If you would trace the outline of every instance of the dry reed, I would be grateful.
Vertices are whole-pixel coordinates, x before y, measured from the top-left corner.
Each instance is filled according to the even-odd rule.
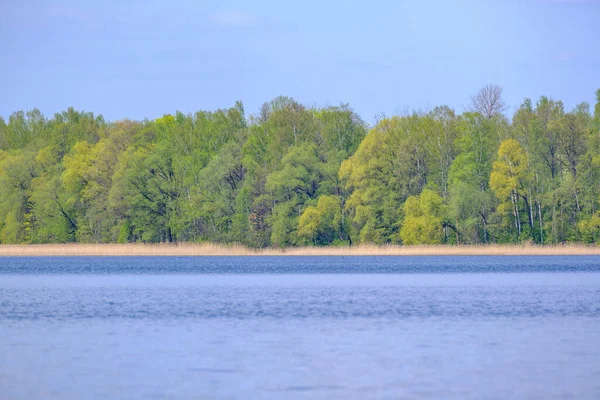
[[[0,256],[283,256],[397,256],[452,255],[600,255],[600,247],[579,244],[551,246],[519,245],[466,245],[452,246],[448,245],[416,246],[408,246],[388,245],[384,246],[366,245],[347,247],[315,247],[251,249],[240,245],[233,245],[185,243],[176,244],[52,244],[30,245],[0,245]]]

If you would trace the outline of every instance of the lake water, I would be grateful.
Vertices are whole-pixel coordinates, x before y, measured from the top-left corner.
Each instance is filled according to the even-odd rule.
[[[0,258],[0,399],[474,399],[600,399],[600,256],[573,256],[569,257],[127,257]]]

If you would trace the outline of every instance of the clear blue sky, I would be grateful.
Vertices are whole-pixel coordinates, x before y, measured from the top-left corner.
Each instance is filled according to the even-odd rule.
[[[582,101],[594,102],[594,91],[600,87],[600,0],[402,1],[398,0],[342,1],[217,0],[213,1],[71,0],[0,0],[0,115],[5,117],[15,110],[37,108],[49,116],[70,106],[104,115],[108,120],[153,118],[178,110],[185,112],[230,107],[238,99],[244,102],[247,114],[256,112],[260,104],[278,95],[289,95],[308,105],[333,105],[346,101],[369,123],[376,114],[428,108],[444,103],[462,112],[473,93],[488,82],[503,86],[510,115],[526,96],[535,99],[544,94],[563,101],[568,109]]]

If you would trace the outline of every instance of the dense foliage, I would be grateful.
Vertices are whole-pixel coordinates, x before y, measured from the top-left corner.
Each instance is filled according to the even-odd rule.
[[[486,101],[486,92],[479,92],[472,110],[459,114],[444,105],[427,112],[383,119],[370,129],[348,106],[309,109],[288,97],[279,97],[261,107],[258,113],[246,117],[241,102],[227,110],[168,115],[155,120],[106,122],[101,116],[69,109],[47,120],[38,110],[13,113],[6,121],[0,117],[0,243],[129,242],[197,242],[242,243],[251,247],[372,243],[436,244],[441,243],[542,243],[577,242],[596,243],[600,241],[600,89],[594,110],[584,103],[567,112],[561,102],[542,97],[535,104],[527,98],[509,121],[503,114],[505,107],[496,89],[492,101]]]

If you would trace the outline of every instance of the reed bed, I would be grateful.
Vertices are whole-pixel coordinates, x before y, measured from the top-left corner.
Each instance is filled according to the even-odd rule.
[[[366,245],[347,247],[312,247],[251,249],[241,245],[228,245],[201,243],[179,243],[175,244],[51,244],[29,245],[0,245],[0,256],[283,256],[407,256],[446,255],[600,255],[600,247],[578,244],[550,246],[539,246],[527,244],[519,245],[450,245],[410,246],[388,245],[384,246]]]

